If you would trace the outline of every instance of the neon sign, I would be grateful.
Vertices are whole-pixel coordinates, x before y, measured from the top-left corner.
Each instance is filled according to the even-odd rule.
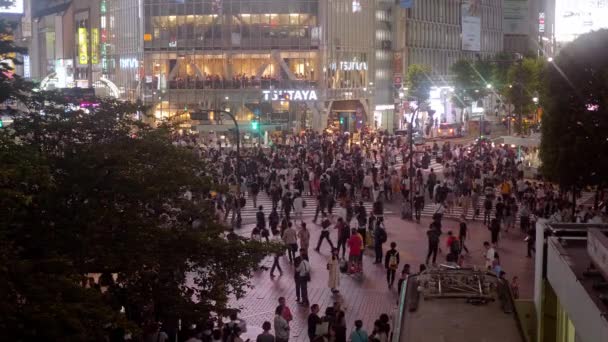
[[[315,90],[263,90],[262,93],[265,101],[277,101],[281,100],[290,101],[315,101],[319,99]]]

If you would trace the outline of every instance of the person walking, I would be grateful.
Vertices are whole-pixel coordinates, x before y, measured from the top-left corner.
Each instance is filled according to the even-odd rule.
[[[296,291],[297,303],[308,306],[309,304],[307,286],[310,279],[310,271],[311,267],[308,261],[301,256],[297,256],[294,265],[296,265],[294,275],[295,280],[296,284]]]
[[[486,269],[490,270],[496,254],[495,250],[487,240],[483,244],[485,251],[484,257],[485,259],[485,265]]]
[[[374,242],[375,260],[374,264],[379,264],[382,262],[382,258],[383,254],[382,246],[387,240],[387,234],[383,226],[378,224],[374,229],[373,234],[374,238]]]
[[[321,319],[318,314],[320,310],[319,305],[317,304],[313,304],[310,308],[311,313],[309,315],[307,321],[307,331],[310,342],[312,342],[316,339],[317,335],[317,326],[321,323]]]
[[[396,243],[391,241],[390,248],[386,253],[384,262],[387,276],[387,283],[390,290],[394,283],[396,271],[398,268],[400,260],[399,252],[396,249]]]
[[[282,239],[288,251],[288,255],[290,263],[294,262],[296,252],[298,251],[297,238],[297,233],[292,226],[292,222],[287,222],[287,228],[283,231],[282,235]]]
[[[362,256],[364,245],[363,239],[360,234],[358,234],[357,230],[353,228],[351,231],[351,235],[348,240],[349,254],[349,261],[351,266],[351,270],[356,269],[354,270],[362,271]],[[354,265],[357,268],[353,268]]]
[[[316,203],[316,209],[314,218],[312,223],[316,223],[319,213],[321,213],[323,218],[326,215],[325,210],[327,206],[327,197],[325,193],[321,193],[317,196]]]
[[[421,214],[423,209],[424,209],[424,195],[419,192],[416,192],[414,199],[414,207],[415,213],[414,211],[415,217],[417,222],[420,223]]]
[[[276,207],[273,207],[272,211],[271,212],[268,217],[269,225],[271,229],[271,231],[275,236],[277,233],[277,228],[279,224],[280,220],[280,218]]]
[[[353,342],[368,342],[368,335],[367,331],[363,329],[363,322],[360,320],[356,320],[355,323],[355,327],[350,336],[350,341]]]
[[[459,230],[459,237],[461,248],[462,250],[466,251],[467,255],[469,254],[469,251],[465,244],[465,241],[467,237],[468,233],[468,228],[465,219],[461,218],[461,220]]]
[[[253,204],[253,208],[257,208],[257,199],[260,189],[260,187],[257,180],[257,176],[254,176],[251,181],[249,188]]]
[[[335,226],[338,232],[338,241],[337,246],[338,254],[340,253],[340,249],[342,249],[342,259],[345,259],[346,247],[347,242],[350,236],[350,230],[349,226],[345,223],[341,216],[339,217],[336,225]]]
[[[315,251],[319,252],[320,250],[321,245],[324,239],[327,240],[332,250],[334,249],[334,245],[331,240],[330,237],[330,233],[329,228],[331,224],[330,220],[328,219],[327,214],[323,213],[323,220],[321,223],[322,230],[318,241],[317,246],[315,249]]]
[[[495,218],[491,220],[491,222],[489,228],[491,235],[491,242],[496,248],[498,245],[499,236],[500,228],[500,222],[498,218]]]
[[[288,342],[289,338],[290,329],[288,321],[282,316],[282,308],[278,306],[275,312],[274,322],[275,336],[275,342]]]
[[[306,251],[307,252],[309,247],[310,239],[310,233],[307,229],[307,226],[305,222],[303,222],[302,221],[300,230],[298,232],[298,238],[300,242],[300,250]]]
[[[439,248],[440,237],[441,231],[437,227],[436,222],[432,222],[427,232],[428,244],[428,251],[425,264],[429,264],[429,260],[431,256],[434,265],[436,262],[437,253]]]
[[[484,202],[484,219],[483,223],[485,224],[489,224],[490,223],[491,215],[493,204],[491,197],[487,196],[486,195]]]
[[[303,215],[304,203],[305,203],[300,193],[296,193],[294,200],[293,198],[294,217],[294,221],[300,219],[298,220],[303,221]]]
[[[329,259],[327,264],[328,276],[328,286],[334,294],[340,293],[338,289],[340,281],[340,275],[339,266],[340,262],[338,256],[338,250],[334,249],[332,252],[331,258]]]
[[[262,325],[263,332],[256,337],[256,342],[275,342],[275,336],[270,333],[271,327],[271,323],[267,321],[265,321]]]

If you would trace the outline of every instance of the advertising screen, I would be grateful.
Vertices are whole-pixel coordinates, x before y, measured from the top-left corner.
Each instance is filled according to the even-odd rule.
[[[14,4],[8,7],[0,7],[0,13],[21,14],[25,13],[24,12],[24,0],[14,0]]]
[[[579,35],[603,28],[608,28],[608,22],[606,19],[608,15],[608,0],[556,0],[555,21],[555,35],[557,42],[570,42],[577,38]]]
[[[461,6],[462,16],[462,50],[467,51],[481,51],[481,0],[464,0]]]
[[[88,33],[86,28],[82,27],[78,28],[78,60],[80,65],[84,65],[88,64]]]

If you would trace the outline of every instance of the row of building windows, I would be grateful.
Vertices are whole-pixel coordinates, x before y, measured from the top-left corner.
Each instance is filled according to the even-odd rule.
[[[461,25],[462,8],[462,4],[460,0],[424,0],[416,3],[408,15],[408,19],[415,19],[430,22],[457,25]],[[501,0],[486,0],[478,2],[477,10],[481,20],[483,28],[501,29],[502,25],[502,7]]]
[[[448,75],[450,66],[465,56],[460,51],[419,48],[413,47],[408,49],[408,64],[421,64],[430,66],[434,75]]]
[[[451,25],[443,25],[415,20],[411,20],[407,22],[407,37],[408,45],[411,46],[426,48],[445,49],[454,49],[456,50],[461,48],[461,29],[459,26]]]
[[[213,0],[192,2],[188,1],[173,2],[165,0],[145,0],[145,16],[172,15],[205,14],[233,14],[248,13],[253,14],[276,13],[318,13],[318,0],[312,0],[230,0],[232,1]]]

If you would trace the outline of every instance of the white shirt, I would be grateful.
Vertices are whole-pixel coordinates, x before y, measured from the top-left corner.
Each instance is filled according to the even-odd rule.
[[[485,266],[487,267],[491,266],[493,261],[495,257],[496,252],[495,252],[494,248],[490,247],[486,252],[485,257]]]

